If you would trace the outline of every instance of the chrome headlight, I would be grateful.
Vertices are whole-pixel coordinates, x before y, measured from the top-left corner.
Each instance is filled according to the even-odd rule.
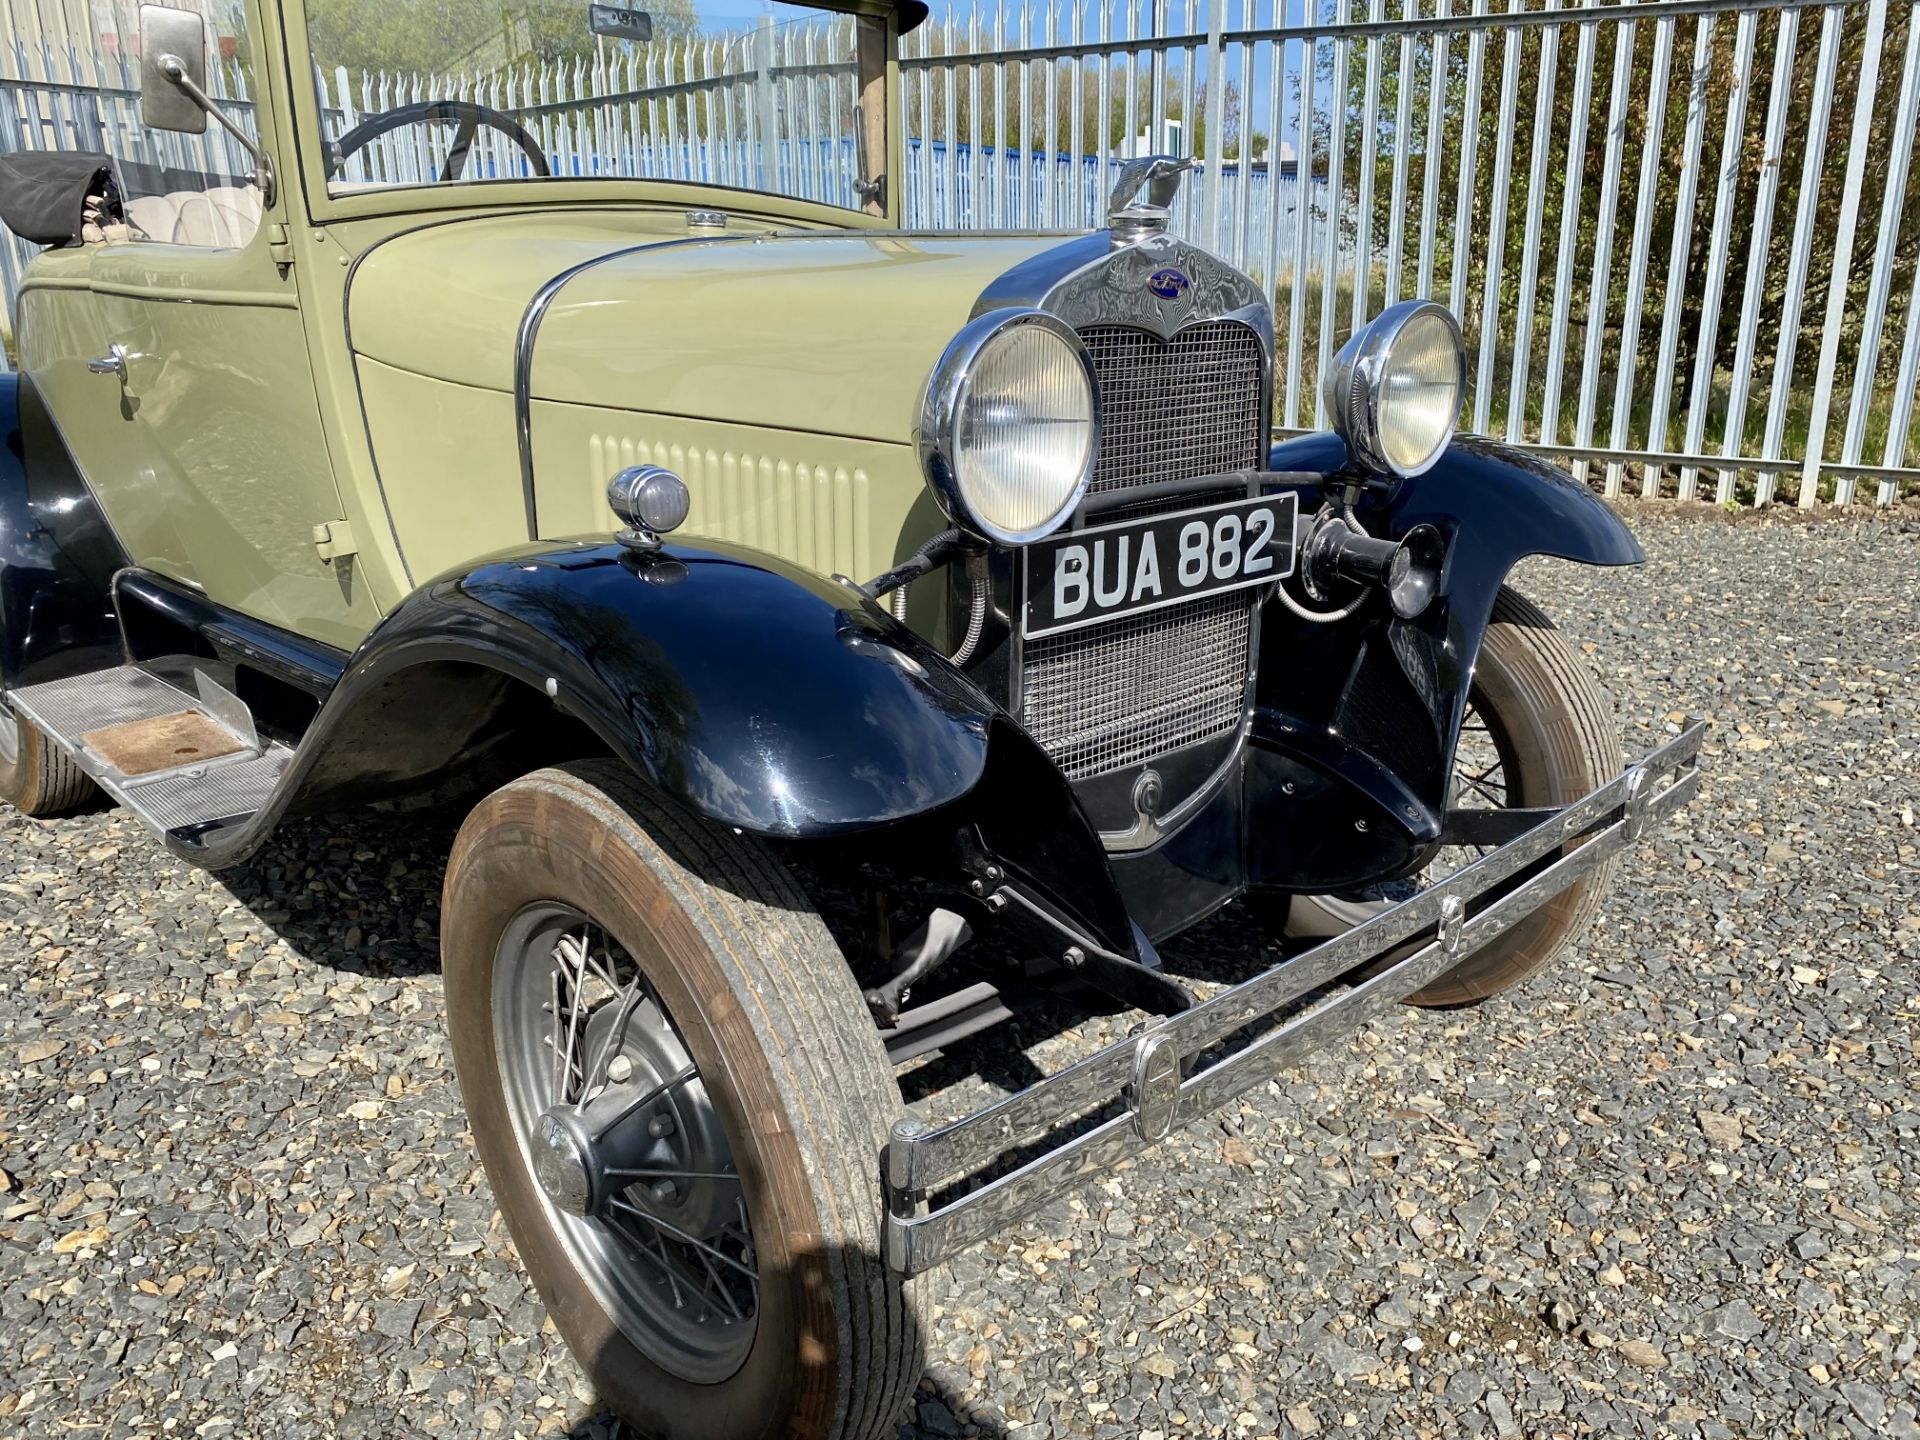
[[[982,316],[964,327],[937,364],[926,389],[919,433],[922,460],[939,504],[957,525],[1005,544],[1025,544],[1049,534],[1067,519],[1082,498],[1091,474],[1098,445],[1097,388],[1091,361],[1075,331],[1053,316],[1037,310],[1006,310]]]
[[[1466,358],[1458,323],[1445,307],[1434,302],[1413,300],[1390,306],[1343,346],[1325,381],[1324,400],[1333,424],[1355,458],[1370,469],[1404,477],[1421,475],[1439,459],[1453,435],[1464,391]]]

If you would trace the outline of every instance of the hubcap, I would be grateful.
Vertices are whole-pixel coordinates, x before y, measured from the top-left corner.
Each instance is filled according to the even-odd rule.
[[[673,1018],[632,958],[584,915],[555,903],[524,910],[507,928],[495,963],[495,1042],[508,1108],[530,1170],[549,1206],[550,1229],[627,1338],[664,1368],[700,1384],[732,1375],[751,1348],[757,1317],[758,1275],[745,1197],[721,1120]]]
[[[532,1150],[535,1176],[544,1191],[559,1208],[573,1215],[584,1216],[593,1209],[593,1185],[586,1158],[561,1117],[550,1110],[540,1117]]]

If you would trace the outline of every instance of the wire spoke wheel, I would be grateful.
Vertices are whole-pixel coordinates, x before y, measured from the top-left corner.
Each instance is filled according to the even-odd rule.
[[[449,1035],[472,1134],[518,1256],[598,1396],[649,1440],[876,1440],[892,1432],[922,1370],[921,1294],[885,1266],[880,1157],[901,1102],[889,1061],[845,958],[799,883],[764,843],[685,814],[615,762],[599,760],[524,775],[480,801],[456,837],[440,907]]]
[[[1515,788],[1510,782],[1513,748],[1497,716],[1476,687],[1470,691],[1462,722],[1449,793],[1448,808],[1454,810],[1501,810],[1517,802],[1511,798]],[[1408,894],[1436,883],[1490,852],[1495,847],[1480,844],[1446,846],[1436,852],[1414,882],[1403,882]]]
[[[759,1278],[747,1205],[724,1128],[672,1017],[634,960],[601,927],[570,906],[543,903],[521,911],[503,934],[495,967],[495,1042],[513,1125],[547,1201],[552,1225],[622,1332],[665,1367],[690,1380],[712,1382],[733,1372],[751,1346],[759,1303]]]

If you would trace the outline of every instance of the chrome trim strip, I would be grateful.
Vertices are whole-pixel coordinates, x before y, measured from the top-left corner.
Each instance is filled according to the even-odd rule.
[[[897,1124],[886,1157],[893,1212],[888,1219],[888,1262],[906,1274],[918,1273],[1037,1208],[1061,1190],[1145,1147],[1130,1109],[925,1216],[908,1214],[916,1197],[980,1169],[1037,1133],[1127,1098],[1144,1038],[1161,1037],[1187,1058],[1300,996],[1331,982],[1428,928],[1445,930],[1413,954],[1354,988],[1324,1001],[1225,1060],[1191,1074],[1182,1085],[1174,1123],[1189,1123],[1310,1051],[1363,1023],[1448,970],[1624,848],[1643,827],[1683,806],[1697,790],[1703,722],[1698,722],[1615,779],[1521,837],[1361,926],[970,1116],[932,1129],[910,1114]],[[1464,916],[1466,903],[1548,855],[1571,835],[1591,831],[1588,841],[1476,915]],[[1671,774],[1673,784],[1657,791],[1653,783]]]
[[[523,314],[515,342],[513,392],[516,434],[528,541],[538,539],[537,504],[531,434],[531,368],[535,341],[545,314],[561,290],[577,276],[611,261],[643,252],[694,245],[714,245],[753,240],[758,236],[747,234],[729,234],[653,239],[637,244],[620,247],[579,263],[554,275],[533,294]]]

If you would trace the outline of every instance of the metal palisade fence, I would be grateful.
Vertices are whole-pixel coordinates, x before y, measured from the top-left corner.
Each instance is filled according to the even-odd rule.
[[[1346,336],[1395,298],[1432,295],[1460,316],[1469,347],[1468,428],[1557,455],[1609,494],[1679,495],[1732,503],[1893,501],[1919,493],[1920,187],[1913,179],[1920,69],[1916,0],[1673,0],[1567,4],[1557,0],[1044,0],[1028,5],[941,9],[904,43],[907,223],[936,230],[1097,225],[1118,163],[1140,153],[1190,154],[1202,163],[1179,197],[1173,228],[1265,281],[1277,307],[1276,428],[1285,433],[1324,423],[1317,380]],[[475,98],[520,117],[557,173],[661,175],[854,203],[853,72],[849,22],[825,15],[817,22],[668,40],[489,74],[432,77],[329,73],[317,77],[330,133],[415,98]],[[129,44],[105,35],[91,53],[45,36],[0,61],[0,147],[80,146],[233,175],[246,164],[221,137],[156,137],[139,130]],[[411,128],[381,138],[347,163],[347,179],[377,183],[437,174],[447,136]],[[510,173],[525,161],[503,137],[485,131],[468,173]],[[28,250],[15,241],[0,262],[9,293]],[[222,77],[244,114],[244,77]]]
[[[1172,146],[1205,162],[1174,215],[1176,230],[1265,280],[1275,294],[1278,347],[1276,423],[1287,431],[1325,423],[1316,381],[1352,329],[1399,297],[1432,296],[1451,305],[1469,340],[1469,428],[1564,457],[1606,490],[1758,503],[1920,494],[1913,406],[1920,359],[1920,187],[1913,183],[1920,30],[1912,0],[1816,5],[1797,0],[1653,0],[1612,4],[1469,0],[1064,0],[1060,4],[947,15],[907,39],[906,108],[910,133],[952,146],[951,162],[912,170],[911,210],[938,226],[1086,223],[1081,185],[996,184],[996,149],[1095,156],[1086,190],[1103,194],[1115,157]]]

